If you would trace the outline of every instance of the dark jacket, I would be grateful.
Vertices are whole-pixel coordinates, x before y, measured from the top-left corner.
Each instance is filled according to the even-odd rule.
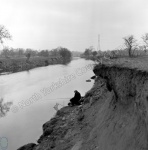
[[[81,94],[77,91],[76,91],[74,96],[74,100],[75,99],[79,101],[81,98]]]
[[[81,94],[77,91],[76,90],[74,97],[70,100],[73,106],[74,104],[79,105],[80,104]]]

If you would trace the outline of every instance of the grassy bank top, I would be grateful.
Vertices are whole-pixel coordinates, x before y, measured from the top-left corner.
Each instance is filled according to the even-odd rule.
[[[112,59],[108,59],[102,58],[102,61],[100,58],[101,63],[105,65],[110,66],[126,67],[129,68],[141,70],[148,71],[148,56],[140,56],[138,57],[127,57]],[[100,64],[100,62],[96,61],[98,62],[95,64]]]

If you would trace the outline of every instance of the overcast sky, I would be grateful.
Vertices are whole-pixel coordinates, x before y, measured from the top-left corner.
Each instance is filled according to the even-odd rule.
[[[128,35],[133,34],[136,38],[140,38],[144,33],[148,32],[148,0],[0,0],[0,24],[4,25],[8,29],[12,36],[13,40],[9,42],[5,42],[5,45],[16,48],[19,47],[25,48],[42,49],[50,49],[55,48],[59,46],[65,47],[71,50],[84,51],[86,47],[93,46],[97,49],[97,42],[98,34],[100,34],[100,44],[102,50],[113,49],[123,44],[124,42],[122,38]]]

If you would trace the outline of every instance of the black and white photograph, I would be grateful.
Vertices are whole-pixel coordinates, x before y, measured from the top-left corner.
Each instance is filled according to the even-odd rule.
[[[148,150],[148,0],[0,0],[0,150]]]

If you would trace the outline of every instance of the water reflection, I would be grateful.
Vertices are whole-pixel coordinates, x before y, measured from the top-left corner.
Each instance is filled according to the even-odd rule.
[[[9,111],[12,104],[12,102],[4,102],[4,99],[2,97],[0,100],[0,117],[2,117],[6,116],[7,112]]]

